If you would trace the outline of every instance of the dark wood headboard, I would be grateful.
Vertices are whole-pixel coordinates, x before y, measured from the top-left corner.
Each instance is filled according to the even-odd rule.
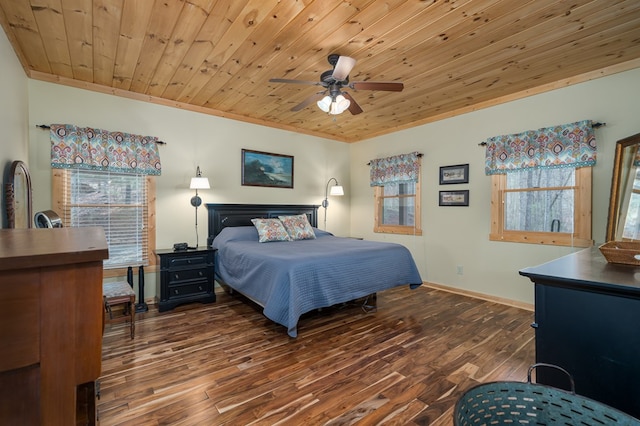
[[[208,211],[208,231],[207,246],[211,246],[214,239],[223,228],[231,226],[254,226],[250,219],[257,218],[275,218],[279,216],[306,214],[312,227],[317,227],[317,211],[320,205],[295,205],[291,204],[287,205],[265,204],[205,204]]]

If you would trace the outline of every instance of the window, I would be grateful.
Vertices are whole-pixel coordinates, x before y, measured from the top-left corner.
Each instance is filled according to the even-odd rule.
[[[587,247],[592,245],[591,228],[592,166],[596,165],[596,140],[592,122],[588,119],[514,134],[491,137],[486,142],[485,171],[492,179],[490,240],[568,246]]]
[[[402,183],[390,183],[380,186],[375,186],[375,201],[376,207],[374,232],[384,232],[396,234],[422,235],[422,230],[420,226],[420,202],[417,194],[420,194],[420,181],[416,182]]]
[[[81,169],[53,169],[53,193],[55,210],[60,213],[65,226],[76,227],[99,226],[104,228],[109,250],[109,259],[104,261],[105,276],[116,276],[122,274],[125,267],[139,265],[155,265],[155,256],[152,255],[155,244],[155,179],[150,176]]]
[[[508,173],[492,175],[492,203],[491,213],[492,219],[490,240],[570,246],[587,247],[592,245],[591,234],[591,167],[578,168],[566,167],[564,168],[545,168],[525,169]]]
[[[420,223],[420,199],[418,195],[420,194],[420,185],[419,180],[417,182],[401,183],[388,183],[383,186],[375,186],[375,221],[374,232],[416,235],[422,235]]]
[[[374,188],[375,205],[374,220],[374,232],[414,235],[422,235],[420,220],[420,178],[421,154],[416,152],[371,160],[370,164],[371,168],[370,175],[370,183]]]

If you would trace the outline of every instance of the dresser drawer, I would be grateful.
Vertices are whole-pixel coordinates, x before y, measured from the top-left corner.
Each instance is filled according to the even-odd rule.
[[[209,276],[210,268],[204,267],[199,268],[179,270],[171,270],[167,272],[168,276],[168,284],[172,285],[186,281],[191,281],[195,280],[206,281]]]

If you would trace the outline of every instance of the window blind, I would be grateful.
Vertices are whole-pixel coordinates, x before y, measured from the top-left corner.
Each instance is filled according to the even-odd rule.
[[[105,269],[144,265],[149,265],[148,240],[148,190],[146,176],[138,174],[128,174],[94,170],[78,169],[64,169],[62,218],[65,226],[76,227],[93,227],[98,226],[104,229],[109,249],[109,259],[104,262]]]

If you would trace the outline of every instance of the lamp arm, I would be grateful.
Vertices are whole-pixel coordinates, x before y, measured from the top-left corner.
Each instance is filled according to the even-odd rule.
[[[325,192],[325,197],[323,201],[322,202],[322,207],[327,208],[329,203],[328,200],[328,194],[329,186],[332,180],[335,181],[336,185],[338,185],[339,184],[337,180],[337,179],[332,177],[332,178],[329,179],[326,185]]]

